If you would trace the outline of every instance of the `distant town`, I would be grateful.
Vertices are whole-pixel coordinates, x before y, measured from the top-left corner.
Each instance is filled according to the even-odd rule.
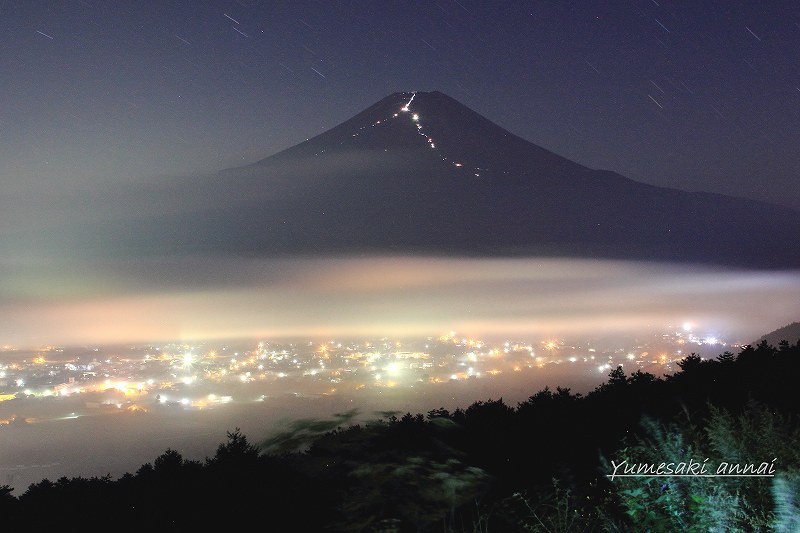
[[[145,412],[156,409],[200,410],[214,408],[228,403],[257,402],[279,394],[312,395],[358,394],[360,390],[379,394],[388,389],[428,389],[449,382],[475,383],[518,375],[557,372],[602,382],[611,370],[621,366],[627,375],[639,371],[660,375],[674,373],[677,362],[693,352],[710,359],[727,350],[737,351],[740,346],[714,336],[697,334],[689,323],[640,339],[630,339],[627,346],[596,342],[576,343],[554,337],[530,342],[511,340],[492,342],[460,336],[455,332],[413,341],[392,340],[387,338],[359,341],[326,341],[234,343],[178,343],[108,349],[99,347],[75,349],[51,347],[32,352],[5,347],[0,356],[0,405],[20,399],[41,400],[52,406],[54,401],[68,398],[70,411],[59,416],[64,419],[108,412]],[[40,422],[35,416],[20,419],[0,408],[0,425]]]

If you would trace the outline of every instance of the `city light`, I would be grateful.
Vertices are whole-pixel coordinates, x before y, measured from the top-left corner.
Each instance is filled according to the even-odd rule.
[[[632,345],[610,344],[604,348],[585,342],[552,337],[530,341],[515,339],[490,341],[452,331],[439,337],[399,340],[385,338],[349,341],[339,340],[296,342],[251,341],[235,348],[225,345],[210,348],[204,344],[166,345],[120,353],[108,351],[102,356],[80,357],[65,353],[60,360],[20,360],[1,365],[0,403],[23,397],[34,402],[49,398],[64,401],[70,398],[85,398],[82,404],[86,412],[61,416],[64,421],[87,414],[117,412],[141,415],[162,409],[195,410],[218,409],[237,400],[267,402],[280,391],[298,394],[336,395],[383,389],[408,390],[418,386],[445,387],[500,379],[505,374],[545,373],[563,363],[569,363],[570,372],[577,376],[604,377],[610,370],[624,365],[659,375],[674,372],[673,363],[683,358],[682,343],[691,342],[700,350],[727,343],[716,336],[697,337],[678,328],[666,329],[650,343]],[[543,347],[540,353],[533,352],[535,344]],[[187,365],[193,369],[192,375],[186,374]],[[218,353],[230,353],[229,357],[218,357]]]

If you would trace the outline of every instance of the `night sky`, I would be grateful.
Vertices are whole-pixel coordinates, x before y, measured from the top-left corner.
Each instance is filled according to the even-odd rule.
[[[18,211],[48,207],[46,201],[64,189],[216,171],[256,161],[336,125],[390,93],[407,90],[441,90],[518,135],[586,166],[613,170],[637,180],[689,190],[704,190],[770,201],[800,208],[800,187],[795,186],[800,164],[800,3],[789,1],[751,2],[671,2],[656,0],[609,2],[479,2],[447,0],[428,2],[261,2],[240,0],[227,2],[0,2],[0,68],[4,74],[0,90],[0,169],[6,206]]]
[[[658,0],[615,2],[479,2],[448,0],[429,2],[241,2],[0,2],[0,137],[0,243],[9,242],[0,260],[0,346],[238,336],[369,334],[428,334],[462,328],[478,334],[578,333],[645,328],[694,321],[723,334],[758,335],[797,319],[800,308],[798,273],[726,273],[670,266],[527,259],[518,261],[414,258],[318,258],[263,260],[242,258],[143,256],[87,258],[76,252],[59,255],[26,239],[26,230],[46,244],[56,226],[113,219],[148,205],[146,190],[173,191],[158,206],[180,204],[181,189],[160,186],[174,178],[206,175],[259,160],[339,124],[392,92],[441,90],[515,134],[590,168],[608,169],[651,184],[737,195],[800,208],[800,155],[800,2],[669,2]]]

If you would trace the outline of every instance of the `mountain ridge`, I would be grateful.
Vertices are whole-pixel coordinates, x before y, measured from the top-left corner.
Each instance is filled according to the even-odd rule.
[[[78,227],[66,236],[47,235],[46,242],[63,242],[104,253],[124,254],[126,250],[147,250],[154,254],[206,253],[248,255],[405,254],[485,256],[557,256],[707,264],[737,268],[800,269],[800,213],[789,208],[710,193],[694,193],[640,183],[612,171],[590,169],[522,139],[441,92],[393,93],[325,132],[247,166],[223,170],[215,176],[172,184],[162,213]],[[170,211],[169,201],[184,202]]]
[[[766,341],[770,346],[777,347],[781,341],[787,341],[790,345],[794,345],[800,342],[800,322],[793,322],[785,326],[779,328],[763,335],[759,339],[752,343],[754,347],[762,341]]]
[[[220,176],[244,186],[250,178],[251,200],[260,196],[258,190],[287,187],[310,202],[303,233],[315,250],[322,245],[313,235],[326,234],[334,250],[337,239],[344,249],[360,248],[354,237],[372,223],[384,227],[383,239],[370,227],[361,243],[367,248],[410,250],[427,249],[472,252],[576,255],[708,263],[740,266],[795,267],[800,265],[800,256],[781,235],[800,236],[799,214],[788,208],[712,193],[689,192],[637,182],[610,170],[592,170],[518,137],[439,91],[393,93],[346,121],[306,141],[247,166],[223,171]],[[338,237],[320,219],[325,198],[347,205],[329,219],[350,237]],[[364,207],[358,198],[387,208],[382,211],[396,213],[393,219]],[[429,196],[449,197],[436,203]],[[417,223],[410,223],[402,213],[408,213]],[[775,246],[783,247],[780,257],[774,253]]]
[[[243,170],[260,168],[279,158],[315,155],[322,153],[313,145],[324,144],[342,145],[346,141],[362,137],[361,133],[370,128],[384,126],[394,120],[418,125],[416,135],[403,135],[401,143],[403,147],[420,148],[420,139],[439,153],[447,153],[447,160],[454,164],[474,156],[476,144],[481,148],[472,130],[481,130],[484,135],[489,131],[491,146],[497,146],[501,140],[507,148],[495,157],[503,155],[509,151],[533,151],[538,158],[549,162],[553,165],[562,165],[573,170],[590,171],[590,169],[532,143],[508,131],[440,91],[425,92],[396,92],[382,99],[351,118],[305,141],[245,166],[222,170],[223,175]],[[469,132],[448,126],[447,120],[440,120],[444,116],[457,116],[473,125]],[[437,140],[444,138],[445,146],[437,146]],[[390,142],[397,146],[399,138],[394,136]],[[377,149],[382,137],[378,136],[377,143],[371,147]],[[358,147],[358,143],[352,143],[349,147]],[[429,132],[432,127],[435,131]]]

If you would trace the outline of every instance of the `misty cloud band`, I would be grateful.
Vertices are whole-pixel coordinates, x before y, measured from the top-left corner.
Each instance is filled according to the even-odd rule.
[[[64,261],[35,265],[4,260],[0,264],[5,276],[0,281],[0,334],[4,344],[23,345],[49,343],[114,342],[245,337],[400,335],[437,335],[453,329],[472,335],[581,334],[596,335],[657,329],[690,321],[701,325],[710,334],[738,333],[745,341],[786,322],[787,317],[800,315],[800,275],[796,272],[734,271],[639,262],[540,258],[504,259],[378,256],[362,258],[219,258],[198,256],[96,262]]]

